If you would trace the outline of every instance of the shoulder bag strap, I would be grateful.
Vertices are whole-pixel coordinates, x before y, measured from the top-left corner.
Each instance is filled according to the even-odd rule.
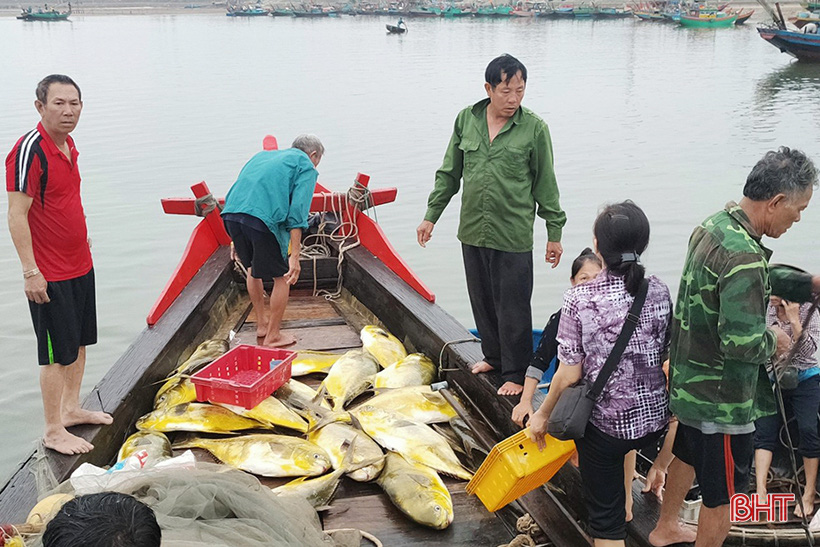
[[[587,396],[593,400],[597,400],[609,379],[614,372],[631,337],[639,321],[640,315],[647,295],[649,280],[645,278],[641,284],[627,315],[625,322],[612,350],[594,383]]]

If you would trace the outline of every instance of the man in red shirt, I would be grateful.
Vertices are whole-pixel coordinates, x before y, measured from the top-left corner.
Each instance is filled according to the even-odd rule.
[[[87,453],[94,447],[85,440],[68,432],[66,428],[77,424],[111,424],[112,418],[107,414],[80,408],[79,395],[85,364],[85,346],[96,343],[97,334],[93,267],[80,191],[81,180],[77,165],[78,153],[70,134],[77,125],[82,108],[80,89],[70,77],[50,74],[37,85],[35,106],[42,119],[37,127],[19,139],[6,158],[6,183],[9,201],[8,216],[9,230],[22,265],[25,293],[28,300],[37,338],[41,388],[46,426],[43,441],[45,446],[64,454]]]

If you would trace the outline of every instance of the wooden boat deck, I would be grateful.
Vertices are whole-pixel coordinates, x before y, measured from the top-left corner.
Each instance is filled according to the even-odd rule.
[[[432,530],[414,523],[396,509],[385,493],[374,483],[360,483],[344,477],[328,511],[319,512],[325,529],[356,528],[373,534],[386,546],[422,545],[429,546],[461,546],[476,545],[476,537],[483,538],[481,545],[498,545],[508,543],[514,536],[514,514],[504,511],[497,516],[488,512],[476,497],[467,495],[465,490],[466,482],[442,476],[451,494],[454,508],[454,521],[445,531]],[[357,311],[356,306],[349,303],[350,295],[332,302],[320,296],[312,296],[311,291],[303,289],[292,291],[283,321],[283,330],[297,338],[297,343],[287,349],[325,351],[339,353],[361,347],[360,328],[374,320]],[[241,344],[256,344],[256,315],[250,310],[248,300],[246,296],[240,298],[240,304],[219,332],[234,331],[231,347]],[[324,375],[311,375],[297,378],[315,389]],[[198,460],[218,463],[209,453],[200,449],[193,449]],[[291,479],[272,479],[260,477],[260,482],[274,488]],[[371,395],[365,394],[358,400],[364,400]],[[168,436],[174,441],[175,433]]]

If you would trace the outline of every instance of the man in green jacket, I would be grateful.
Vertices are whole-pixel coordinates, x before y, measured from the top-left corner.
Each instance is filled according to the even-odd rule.
[[[775,403],[765,365],[789,349],[790,339],[779,327],[766,327],[767,303],[772,292],[793,301],[804,302],[820,289],[820,279],[783,267],[769,267],[770,252],[760,241],[763,235],[778,239],[798,220],[809,203],[818,177],[816,167],[802,152],[784,147],[766,153],[748,175],[740,204],[732,202],[696,227],[690,239],[674,314],[670,352],[670,409],[679,421],[673,452],[676,458],[669,468],[669,478],[658,524],[648,539],[655,546],[695,540],[695,532],[679,525],[677,514],[695,475],[701,488],[702,500],[697,529],[696,547],[721,547],[730,529],[729,506],[732,495],[748,493],[755,419],[775,413]]]
[[[524,374],[532,353],[532,326],[531,299],[533,283],[533,225],[536,212],[546,223],[548,238],[546,261],[556,268],[562,255],[561,236],[566,217],[559,204],[559,193],[553,167],[552,145],[547,124],[533,112],[520,106],[526,89],[527,71],[522,63],[510,55],[503,55],[491,61],[485,72],[487,98],[459,112],[442,165],[435,176],[435,186],[429,197],[427,213],[417,230],[418,243],[424,248],[430,239],[434,226],[452,197],[459,191],[462,177],[464,181],[458,238],[461,242],[469,296],[476,325],[482,341],[483,359],[471,369],[476,373],[499,369],[504,383],[497,392],[502,395],[518,395],[523,389]]]

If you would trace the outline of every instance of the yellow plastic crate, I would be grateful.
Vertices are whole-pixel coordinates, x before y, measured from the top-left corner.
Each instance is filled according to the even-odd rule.
[[[494,512],[548,481],[562,467],[575,451],[574,441],[561,441],[546,435],[546,446],[543,451],[539,451],[537,445],[529,439],[526,429],[495,445],[466,488],[468,494],[476,494],[488,511]]]

